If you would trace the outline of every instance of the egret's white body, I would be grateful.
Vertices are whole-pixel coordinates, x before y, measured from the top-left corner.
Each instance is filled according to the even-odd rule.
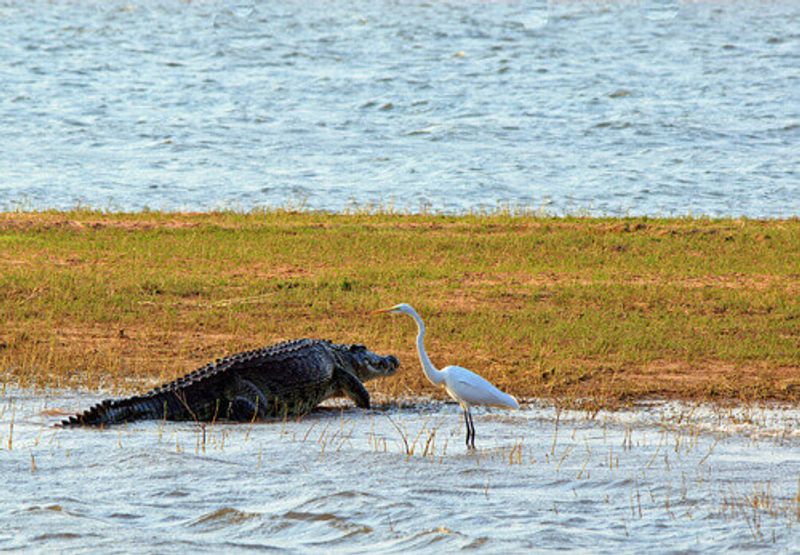
[[[447,366],[440,371],[445,376],[443,385],[449,396],[464,406],[479,405],[493,406],[512,409],[518,409],[519,405],[514,397],[500,390],[482,377],[467,369],[459,366]]]
[[[418,326],[417,349],[423,371],[431,383],[436,386],[443,386],[450,397],[457,401],[464,411],[467,428],[467,446],[474,449],[474,426],[469,408],[474,405],[492,406],[518,410],[519,405],[514,397],[502,391],[480,376],[465,368],[458,366],[448,366],[440,370],[436,369],[429,359],[424,346],[424,337],[426,329],[422,319],[410,305],[404,303],[377,312],[403,313],[412,317]]]

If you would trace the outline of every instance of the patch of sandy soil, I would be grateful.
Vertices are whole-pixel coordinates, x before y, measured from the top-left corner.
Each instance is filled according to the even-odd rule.
[[[521,398],[546,397],[565,399],[596,399],[608,405],[648,398],[726,401],[778,400],[800,402],[800,366],[738,365],[723,361],[704,361],[696,362],[659,360],[636,366],[611,367],[600,361],[584,361],[579,364],[580,370],[549,373],[536,368],[509,374],[506,365],[479,355],[464,361],[465,355],[434,344],[430,346],[437,362],[463,362],[502,388]],[[61,328],[47,336],[30,332],[22,338],[11,329],[1,336],[0,357],[7,363],[14,360],[32,359],[37,367],[34,381],[42,385],[71,383],[85,387],[107,387],[120,391],[142,391],[190,372],[216,358],[281,341],[287,337],[262,338],[256,341],[243,342],[229,334],[172,331],[160,332],[147,329],[120,329],[109,326]],[[444,398],[443,394],[424,380],[413,346],[409,345],[395,351],[401,362],[401,372],[390,378],[368,383],[369,389],[393,396],[427,396]]]
[[[79,220],[69,219],[62,216],[43,214],[13,213],[0,213],[0,230],[19,231],[57,229],[65,229],[78,231],[111,228],[135,231],[140,230],[192,228],[200,226],[201,222],[191,220],[184,218],[149,220],[130,220],[96,219]]]
[[[773,286],[790,286],[797,287],[797,281],[767,274],[736,274],[699,276],[679,278],[671,276],[645,275],[621,275],[612,280],[599,280],[587,279],[568,274],[544,273],[535,274],[515,273],[497,273],[467,272],[462,275],[461,282],[465,288],[473,288],[483,286],[531,286],[540,287],[570,285],[624,285],[641,286],[666,285],[684,288],[707,288],[752,289],[760,290]]]

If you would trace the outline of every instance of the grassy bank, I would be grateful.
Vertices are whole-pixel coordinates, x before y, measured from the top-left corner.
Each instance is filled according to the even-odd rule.
[[[460,364],[477,371],[514,394],[611,404],[646,397],[728,400],[800,400],[800,220],[602,219],[487,216],[330,215],[313,213],[119,214],[80,212],[0,213],[0,369],[3,381],[26,385],[137,390],[182,374],[220,355],[298,336],[324,337],[341,342],[362,342],[379,352],[396,352],[404,366],[397,376],[374,384],[371,390],[395,396],[434,393],[419,369],[414,350],[414,325],[409,318],[368,315],[369,310],[402,302],[413,303],[429,324],[428,348],[435,365]]]

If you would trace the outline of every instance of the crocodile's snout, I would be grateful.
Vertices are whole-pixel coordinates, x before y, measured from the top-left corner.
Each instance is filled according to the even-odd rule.
[[[347,347],[345,358],[352,371],[362,382],[381,377],[389,376],[395,373],[399,366],[399,361],[394,355],[381,355],[367,349],[364,345],[354,344]]]
[[[391,355],[384,356],[378,355],[373,355],[368,361],[368,365],[370,369],[375,375],[386,376],[394,374],[397,370],[399,366],[399,361],[395,356]]]

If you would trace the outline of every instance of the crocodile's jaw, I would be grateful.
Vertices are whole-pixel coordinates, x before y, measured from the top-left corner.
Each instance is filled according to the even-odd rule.
[[[367,360],[364,365],[359,371],[362,376],[362,381],[365,381],[369,379],[393,375],[399,367],[399,362],[397,358],[392,355],[385,356],[377,355],[373,355],[380,360]]]
[[[392,355],[384,356],[374,353],[359,345],[350,346],[350,362],[352,366],[353,373],[363,382],[376,378],[389,376],[395,373],[399,366],[399,362],[397,358]]]

